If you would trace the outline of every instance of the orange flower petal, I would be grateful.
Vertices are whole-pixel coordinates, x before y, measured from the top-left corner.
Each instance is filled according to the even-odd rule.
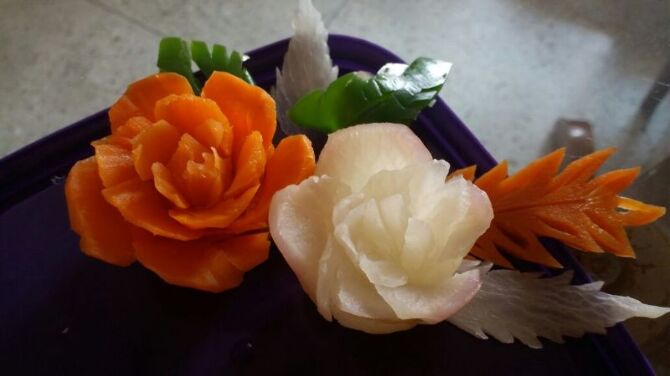
[[[109,187],[123,182],[138,177],[135,168],[131,152],[121,147],[112,144],[94,143],[95,153],[95,159],[97,164],[100,178],[104,187]]]
[[[65,186],[65,195],[72,229],[81,236],[80,247],[85,254],[115,265],[125,266],[131,264],[135,259],[129,226],[115,209],[106,202],[101,193],[103,186],[98,173],[98,169],[95,158],[91,157],[76,163],[72,168],[67,178]]]
[[[222,229],[227,227],[244,212],[258,190],[259,184],[248,189],[238,197],[226,199],[209,208],[200,210],[188,209],[176,209],[170,210],[170,216],[183,225],[189,228],[195,229],[216,228]]]
[[[255,130],[259,131],[262,135],[263,143],[266,148],[271,144],[276,129],[276,113],[275,102],[267,92],[259,87],[252,85],[233,75],[223,72],[214,72],[204,85],[201,96],[215,101],[228,119],[233,128],[234,136],[233,154],[237,154],[247,136]]]
[[[187,171],[187,166],[195,163],[199,164],[204,162],[204,155],[208,154],[209,150],[202,145],[190,135],[186,133],[181,136],[175,151],[167,165],[168,169],[170,170],[175,184],[179,189],[190,204],[198,206],[204,204],[205,200],[198,196],[198,191],[195,191],[193,187],[188,187],[194,183],[188,181],[188,177],[195,167],[191,165],[191,172]],[[225,180],[231,178],[226,176],[222,176],[222,188]],[[226,163],[223,163],[225,171]],[[190,195],[193,190],[194,195]],[[228,174],[232,173],[229,170]],[[231,169],[230,165],[228,168]]]
[[[165,120],[185,132],[190,134],[204,146],[209,147],[214,147],[229,155],[230,149],[229,143],[232,143],[232,129],[226,117],[215,102],[210,99],[199,97],[192,95],[171,95],[156,102],[155,114],[156,118]]]
[[[140,110],[126,95],[123,95],[115,102],[109,110],[108,113],[112,135],[116,132],[120,126],[124,124],[130,118],[143,115]]]
[[[147,118],[151,121],[155,121],[154,110],[156,102],[165,97],[171,94],[193,94],[192,88],[186,79],[181,75],[174,73],[165,72],[148,76],[129,85],[125,93],[110,109],[109,114],[113,134],[118,127],[132,117],[137,116],[143,116]]]
[[[205,123],[204,127],[209,127],[220,126],[221,132],[221,140],[218,147],[219,151],[223,157],[232,157],[233,140],[234,136],[233,129],[229,122],[223,123],[219,123],[211,119]]]
[[[247,272],[268,259],[270,244],[268,232],[259,233],[234,237],[226,240],[226,247],[225,256],[236,268],[244,272]]]
[[[246,138],[238,155],[236,165],[234,178],[230,186],[224,194],[225,198],[236,196],[250,187],[258,184],[264,172],[266,163],[266,159],[262,136],[259,132],[254,131]]]
[[[233,167],[231,158],[227,158],[222,160],[222,169],[221,173],[222,189],[223,193],[230,186],[233,179]]]
[[[159,162],[157,162],[152,165],[152,170],[154,185],[157,191],[176,206],[176,207],[184,209],[189,207],[189,203],[185,199],[178,190],[175,185],[170,170],[165,165]]]
[[[272,197],[277,191],[291,184],[297,184],[314,173],[315,165],[315,155],[310,140],[303,135],[294,135],[282,139],[267,163],[266,171],[259,191],[249,209],[228,228],[226,232],[239,233],[267,227],[269,208]]]
[[[128,119],[125,123],[118,127],[112,136],[118,145],[131,150],[132,148],[132,144],[131,140],[139,134],[144,130],[152,126],[154,124],[145,117],[141,116],[135,116]]]
[[[127,221],[156,235],[183,241],[196,239],[200,237],[203,233],[188,228],[180,224],[169,216],[170,203],[157,192],[152,183],[135,179],[104,189],[102,193],[106,200],[113,206],[117,208],[123,217]]]
[[[275,149],[274,145],[270,144],[266,149],[266,160],[267,160],[271,159],[275,151]]]
[[[176,149],[167,166],[172,172],[175,177],[181,175],[186,168],[188,161],[194,161],[200,163],[204,161],[203,155],[209,151],[209,150],[202,145],[190,135],[185,133],[181,136]]]
[[[199,163],[192,160],[188,161],[181,177],[183,183],[184,191],[188,198],[189,202],[195,206],[204,207],[208,207],[219,201],[223,188],[223,179],[230,175],[231,165],[223,161],[213,147],[211,153],[203,153],[203,162]]]
[[[137,258],[143,265],[157,274],[165,281],[171,284],[213,292],[219,292],[236,287],[242,282],[243,272],[237,268],[231,263],[226,255],[226,251],[237,251],[237,247],[245,247],[245,243],[239,244],[224,240],[216,242],[201,240],[186,242],[177,241],[153,236],[144,232],[135,232],[134,237],[134,245],[137,251]]]
[[[233,132],[232,127],[227,121],[223,123],[213,119],[208,119],[191,132],[196,139],[201,140],[201,144],[215,148],[223,157],[230,157],[232,154]]]
[[[166,163],[170,160],[178,144],[181,137],[181,132],[174,126],[166,122],[161,120],[144,130],[132,140],[133,148],[132,153],[136,171],[143,180],[149,180],[152,176],[151,166],[156,162]]]

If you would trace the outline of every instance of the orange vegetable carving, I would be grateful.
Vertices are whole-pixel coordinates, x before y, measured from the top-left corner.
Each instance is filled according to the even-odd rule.
[[[126,266],[137,260],[169,283],[214,292],[230,289],[240,284],[244,273],[267,259],[270,244],[267,231],[268,209],[273,192],[311,176],[315,166],[315,157],[309,140],[302,135],[285,138],[275,147],[271,144],[276,125],[274,101],[265,91],[227,73],[215,72],[206,83],[200,96],[195,96],[186,79],[175,73],[159,73],[131,84],[125,94],[110,108],[111,135],[94,142],[95,156],[75,163],[68,176],[65,191],[72,228],[81,236],[81,250],[88,255],[116,265]]]
[[[564,158],[565,150],[560,149],[533,162],[513,176],[508,176],[507,165],[504,161],[475,180],[475,184],[488,193],[494,210],[494,218],[490,227],[485,234],[480,237],[471,251],[472,255],[505,267],[513,267],[500,251],[504,251],[517,258],[552,267],[561,267],[539,241],[538,237],[547,237],[556,239],[571,247],[588,252],[609,252],[621,257],[635,257],[634,252],[626,235],[625,227],[645,225],[654,221],[665,214],[665,208],[647,204],[617,195],[633,183],[639,173],[639,168],[615,170],[592,178],[600,167],[614,152],[613,148],[595,152],[569,164],[562,172],[557,173]],[[450,176],[461,175],[470,180],[474,178],[474,166],[452,172]]]

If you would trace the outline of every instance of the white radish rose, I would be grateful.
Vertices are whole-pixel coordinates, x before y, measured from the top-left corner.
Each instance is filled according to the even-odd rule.
[[[490,202],[486,194],[470,182],[458,176],[445,182],[449,167],[447,161],[435,160],[417,136],[407,126],[396,124],[364,124],[340,130],[330,135],[317,163],[316,176],[277,192],[273,198],[270,211],[270,232],[280,251],[323,317],[330,321],[333,317],[344,326],[372,333],[386,333],[408,329],[420,323],[432,324],[443,321],[460,309],[474,296],[481,286],[480,272],[462,261],[479,236],[488,228],[493,215]]]

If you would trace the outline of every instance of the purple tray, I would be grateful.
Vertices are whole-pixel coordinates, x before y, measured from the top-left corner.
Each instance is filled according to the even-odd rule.
[[[506,345],[493,340],[481,341],[447,323],[387,335],[375,336],[353,331],[322,319],[275,248],[267,262],[247,274],[241,287],[221,294],[209,294],[168,285],[138,265],[121,269],[84,256],[78,249],[78,237],[70,231],[63,191],[63,177],[75,161],[93,153],[89,142],[109,132],[106,111],[101,111],[26,147],[0,161],[0,374],[148,374],[299,375],[303,374],[392,375],[538,375],[654,375],[649,363],[621,325],[609,329],[606,336],[592,335],[558,344],[544,341],[544,350],[533,350],[519,344]],[[444,102],[440,100],[423,113],[413,128],[437,156],[458,167],[477,163],[481,172],[495,165],[495,161]],[[387,62],[402,62],[396,55],[370,42],[345,36],[333,35],[328,39],[333,59],[342,74],[355,70],[375,71]],[[275,67],[280,65],[287,47],[286,39],[251,52],[247,66],[259,85],[267,89],[275,82]],[[555,256],[567,267],[575,270],[575,282],[582,283],[589,280],[575,260],[557,242],[548,242]]]

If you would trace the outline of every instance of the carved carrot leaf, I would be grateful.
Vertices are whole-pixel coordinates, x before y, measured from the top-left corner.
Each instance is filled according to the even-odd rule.
[[[559,168],[564,158],[565,150],[560,149],[533,162],[512,176],[508,176],[507,162],[502,162],[475,180],[475,184],[488,193],[494,210],[494,218],[490,228],[480,237],[471,251],[472,255],[506,267],[513,267],[501,251],[520,259],[552,267],[561,267],[540,242],[539,237],[554,238],[569,246],[585,252],[608,252],[621,257],[636,257],[625,232],[625,227],[638,226],[650,223],[665,214],[665,208],[647,204],[628,198],[618,196],[638,177],[639,168],[621,169],[593,177],[602,164],[615,152],[610,148],[595,152],[571,163],[559,174]],[[471,180],[474,170],[470,167],[453,172],[450,176],[461,175]]]

